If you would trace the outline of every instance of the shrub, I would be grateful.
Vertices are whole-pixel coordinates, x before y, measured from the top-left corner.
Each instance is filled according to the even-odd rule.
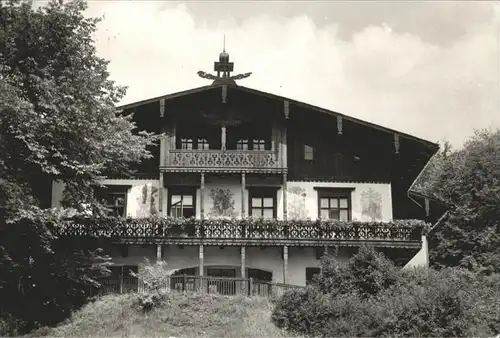
[[[148,311],[162,304],[165,299],[165,294],[170,291],[169,285],[170,277],[176,270],[168,270],[166,262],[160,260],[153,264],[152,265],[146,257],[144,263],[140,265],[138,273],[131,272],[131,274],[142,282],[144,287],[138,298],[139,305],[143,311]]]
[[[394,263],[371,247],[365,246],[361,246],[359,252],[352,257],[346,266],[339,267],[336,262],[336,255],[327,255],[322,258],[322,267],[321,272],[314,282],[323,293],[338,293],[342,294],[351,293],[357,293],[364,297],[376,294],[397,282],[400,270],[395,267]]]
[[[345,267],[338,267],[333,256],[323,258],[323,271],[312,285],[304,289],[286,293],[277,303],[272,314],[272,320],[279,327],[311,336],[380,336],[403,337],[414,336],[439,337],[462,336],[492,336],[500,333],[500,293],[500,275],[486,277],[461,269],[446,269],[439,271],[430,269],[398,270],[382,255],[365,248],[352,258]]]
[[[272,321],[280,328],[285,328],[292,331],[305,333],[314,332],[324,325],[326,319],[329,314],[328,312],[330,296],[318,291],[319,290],[311,285],[303,289],[296,289],[286,292],[277,302],[272,314]]]

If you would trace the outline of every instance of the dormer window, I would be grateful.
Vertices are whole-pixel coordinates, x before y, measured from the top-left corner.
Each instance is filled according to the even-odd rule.
[[[266,141],[261,139],[254,139],[253,142],[253,150],[264,151],[266,146]]]
[[[188,150],[192,150],[193,148],[193,140],[189,138],[181,138],[181,149]]]
[[[208,139],[203,138],[199,138],[197,142],[198,142],[197,147],[200,150],[208,150],[209,148],[209,144],[207,140]]]
[[[249,148],[249,141],[246,139],[240,139],[237,143],[237,150],[248,150]]]

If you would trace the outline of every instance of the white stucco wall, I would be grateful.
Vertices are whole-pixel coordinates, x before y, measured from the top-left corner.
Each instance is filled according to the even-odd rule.
[[[392,206],[391,185],[380,183],[353,183],[289,181],[287,185],[287,211],[289,219],[316,219],[318,215],[318,194],[314,188],[352,188],[351,197],[352,219],[363,221],[392,221]],[[105,180],[101,183],[108,185],[131,185],[127,197],[127,217],[144,217],[150,215],[152,211],[159,210],[159,191],[159,180]],[[241,185],[239,176],[235,175],[222,178],[207,175],[205,183],[204,214],[206,218],[220,217],[213,213],[214,202],[211,196],[212,189],[222,188],[230,191],[233,203],[232,216],[241,218]],[[52,190],[52,207],[59,207],[62,196],[63,187],[62,183],[54,182]],[[277,189],[277,219],[283,219],[283,189]],[[196,217],[200,219],[201,211],[200,207],[201,201],[200,188],[196,191]],[[163,214],[167,216],[168,189],[164,188],[163,193]],[[245,197],[244,201],[246,214],[249,215],[249,190],[245,188]],[[150,202],[153,195],[154,203]]]
[[[101,184],[110,185],[127,185],[131,187],[128,189],[127,198],[126,212],[128,217],[146,217],[157,211],[159,206],[158,201],[158,196],[159,180],[139,180],[135,179],[133,180],[103,180]],[[54,182],[52,186],[52,208],[59,208],[61,205],[61,201],[63,196],[64,184],[60,182]],[[153,197],[153,203],[151,202]]]
[[[283,260],[281,256],[282,247],[246,247],[246,268],[258,269],[272,272],[274,282],[283,282]],[[305,285],[306,281],[306,267],[320,267],[320,260],[316,260],[315,248],[308,247],[302,248],[290,246],[288,262],[288,284]],[[208,268],[235,268],[237,277],[241,277],[241,260],[240,247],[230,247],[204,246],[204,273],[206,277]],[[176,245],[163,245],[163,254],[162,259],[167,262],[167,269],[174,269],[195,268],[197,275],[199,270],[199,246],[186,246],[182,248]],[[128,257],[122,257],[117,250],[112,250],[112,263],[119,265],[139,265],[144,262],[145,256],[152,263],[156,261],[156,247],[152,245],[143,247],[139,245],[129,245]],[[347,252],[341,248],[338,254],[339,265],[345,264],[349,258]]]
[[[404,269],[415,268],[425,268],[429,267],[429,258],[428,245],[427,238],[426,236],[422,236],[422,246],[421,248],[415,255],[404,267]]]
[[[216,218],[220,216],[213,212],[214,201],[211,195],[212,189],[220,189],[229,190],[232,197],[232,201],[234,202],[233,217],[240,218],[242,209],[242,195],[241,184],[239,176],[229,176],[224,178],[220,178],[207,175],[205,181],[204,210],[205,218]],[[277,213],[278,219],[283,219],[283,190],[280,188],[277,192]],[[200,189],[197,189],[196,194],[196,217],[201,218],[201,211],[200,207],[201,203],[201,198]],[[245,190],[245,195],[244,202],[246,215],[249,215],[249,191],[247,187]],[[168,189],[165,189],[164,208],[166,215],[167,207]]]
[[[389,221],[393,219],[392,206],[391,184],[387,183],[351,183],[329,182],[314,182],[292,181],[287,183],[287,196],[288,212],[289,218],[312,219],[317,219],[318,215],[318,192],[313,188],[354,188],[351,194],[352,219],[362,221]],[[373,211],[379,209],[379,216],[374,216],[378,213]],[[371,203],[372,207],[370,211],[367,208]]]

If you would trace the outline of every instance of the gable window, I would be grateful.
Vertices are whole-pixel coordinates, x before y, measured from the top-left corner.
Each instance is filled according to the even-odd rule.
[[[277,188],[254,188],[250,190],[250,196],[249,200],[250,204],[249,208],[250,216],[255,217],[260,217],[268,219],[277,218]]]
[[[194,149],[193,148],[193,140],[189,138],[181,138],[181,149],[190,150]]]
[[[197,148],[200,150],[208,150],[209,148],[209,144],[207,140],[208,139],[203,138],[199,138],[197,142]]]
[[[129,186],[118,186],[110,185],[103,188],[99,188],[95,191],[97,200],[107,209],[107,216],[118,217],[126,217],[126,213],[127,195]]]
[[[353,189],[338,189],[318,188],[318,218],[323,219],[337,220],[344,221],[351,221],[351,193]]]
[[[264,151],[266,148],[266,141],[261,139],[254,139],[253,142],[253,150]]]
[[[248,150],[249,148],[249,141],[246,139],[242,139],[238,140],[236,147],[237,150]]]
[[[321,270],[320,268],[314,267],[310,267],[306,268],[306,285],[309,285],[313,280],[315,276],[320,274]]]
[[[186,189],[169,189],[168,210],[168,214],[172,217],[179,218],[183,217],[186,218],[196,217],[195,208],[196,194],[195,189],[188,188]]]
[[[310,161],[314,160],[314,149],[313,147],[308,145],[304,145],[304,160]]]

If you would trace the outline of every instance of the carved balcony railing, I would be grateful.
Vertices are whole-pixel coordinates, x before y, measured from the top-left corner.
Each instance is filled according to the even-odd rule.
[[[413,220],[403,220],[386,223],[370,222],[304,221],[257,220],[253,219],[235,220],[222,219],[208,220],[160,218],[125,219],[116,218],[87,218],[89,219],[67,220],[55,229],[56,235],[108,237],[115,240],[134,239],[141,242],[156,241],[182,240],[186,242],[221,241],[255,241],[260,242],[287,241],[335,242],[358,241],[420,242],[422,234],[428,226],[424,222]]]
[[[170,150],[166,153],[164,167],[168,169],[216,169],[243,170],[254,170],[258,169],[265,170],[281,169],[285,168],[280,157],[279,152],[266,150],[265,151],[247,150]]]

